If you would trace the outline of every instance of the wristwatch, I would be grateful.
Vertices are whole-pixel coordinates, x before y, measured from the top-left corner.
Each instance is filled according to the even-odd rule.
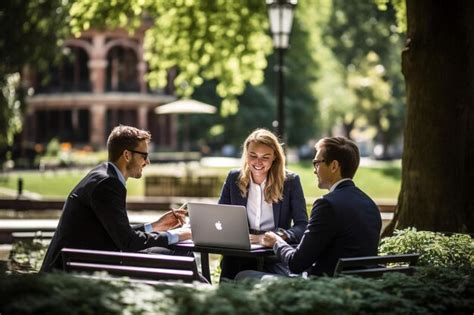
[[[287,240],[289,238],[287,233],[284,229],[280,228],[278,228],[278,231],[277,229],[276,234],[282,238],[283,240]]]

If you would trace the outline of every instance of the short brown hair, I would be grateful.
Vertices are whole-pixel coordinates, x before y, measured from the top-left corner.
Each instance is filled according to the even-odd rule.
[[[108,159],[112,162],[116,162],[121,156],[123,151],[127,149],[134,149],[138,146],[140,142],[144,140],[148,142],[151,140],[151,134],[147,131],[143,130],[133,127],[129,126],[119,125],[112,130],[108,138],[107,144],[108,152]]]
[[[337,160],[341,167],[341,176],[344,178],[353,178],[356,172],[359,165],[360,159],[359,149],[356,144],[352,141],[344,137],[327,137],[321,139],[316,143],[315,147],[317,151],[323,149],[323,156],[326,165],[329,165],[332,161]]]

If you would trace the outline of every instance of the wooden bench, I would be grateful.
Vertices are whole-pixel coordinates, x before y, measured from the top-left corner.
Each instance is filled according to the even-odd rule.
[[[104,271],[113,276],[128,277],[132,279],[160,280],[171,281],[180,280],[184,282],[202,281],[197,269],[195,258],[187,256],[179,256],[155,254],[149,254],[109,251],[90,250],[84,249],[63,248],[61,252],[63,260],[63,269],[67,272],[82,272],[91,273],[99,271]]]
[[[384,256],[372,256],[348,258],[340,258],[335,268],[334,276],[345,275],[355,275],[365,277],[379,277],[388,272],[399,272],[412,275],[415,270],[415,266],[420,255],[416,253],[414,254],[388,255]]]

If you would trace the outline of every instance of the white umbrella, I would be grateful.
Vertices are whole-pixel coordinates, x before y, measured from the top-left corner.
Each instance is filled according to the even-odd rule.
[[[162,105],[155,108],[155,114],[185,114],[184,139],[185,137],[184,146],[184,150],[186,154],[189,150],[189,129],[188,114],[215,114],[218,109],[214,106],[190,99],[181,100]]]
[[[214,114],[217,110],[217,108],[211,105],[200,102],[195,100],[189,99],[184,99],[186,100],[181,100],[159,106],[155,109],[155,113],[160,114]]]

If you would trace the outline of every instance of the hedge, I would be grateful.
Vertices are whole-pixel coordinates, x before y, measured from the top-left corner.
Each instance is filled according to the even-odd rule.
[[[178,285],[164,285],[153,286],[122,281],[109,281],[78,278],[67,274],[41,274],[31,273],[38,269],[44,254],[45,245],[37,242],[17,244],[13,250],[11,270],[0,272],[0,314],[219,314],[371,314],[474,314],[473,242],[469,235],[456,234],[449,236],[438,233],[406,229],[395,233],[393,237],[383,239],[379,248],[380,254],[395,254],[417,252],[421,253],[419,266],[413,277],[402,274],[387,274],[377,279],[367,279],[355,277],[292,279],[285,278],[269,281],[224,282],[217,286],[208,286],[196,283],[190,286]],[[18,275],[18,271],[30,273]]]
[[[325,277],[306,279],[289,279],[285,278],[268,281],[225,282],[217,286],[208,286],[197,283],[191,286],[171,285],[164,285],[153,286],[126,282],[86,279],[60,273],[43,275],[39,274],[8,275],[4,274],[0,276],[0,314],[7,314],[198,314],[363,314],[367,313],[388,314],[471,314],[474,310],[474,284],[472,273],[463,273],[455,269],[437,268],[420,268],[414,276],[392,273],[375,280],[348,276],[336,278]]]

